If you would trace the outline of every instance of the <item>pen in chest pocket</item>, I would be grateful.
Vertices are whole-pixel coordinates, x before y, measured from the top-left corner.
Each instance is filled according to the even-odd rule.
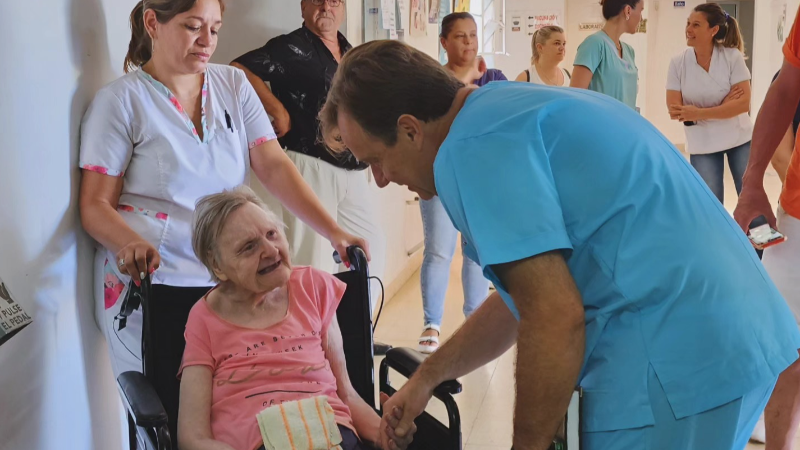
[[[227,110],[224,111],[226,123],[227,128],[232,132],[234,131],[232,125],[232,120]]]

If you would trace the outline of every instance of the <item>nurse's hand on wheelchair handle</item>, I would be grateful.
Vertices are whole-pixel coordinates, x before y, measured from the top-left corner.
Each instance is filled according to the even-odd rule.
[[[399,420],[402,419],[402,413],[397,407],[393,407],[391,414],[385,405],[389,401],[390,397],[384,393],[380,393],[380,401],[386,415],[389,415],[388,423],[383,420],[381,422],[381,429],[379,434],[381,437],[380,448],[383,450],[405,450],[410,445],[417,430],[416,425],[412,422],[411,426],[408,432],[402,438],[396,435],[395,428]]]
[[[367,260],[370,261],[371,257],[367,241],[362,238],[350,234],[340,229],[331,235],[330,240],[332,246],[340,256],[344,264],[349,267],[350,264],[347,252],[347,248],[353,246],[358,246],[362,248],[367,256]]]
[[[156,248],[149,242],[143,239],[139,239],[129,243],[120,250],[116,255],[117,259],[116,263],[120,273],[129,275],[136,285],[140,286],[142,280],[159,268],[161,261],[160,255]]]

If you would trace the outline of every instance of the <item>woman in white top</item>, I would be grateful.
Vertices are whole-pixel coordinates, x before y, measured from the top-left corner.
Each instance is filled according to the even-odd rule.
[[[568,86],[571,75],[567,70],[559,67],[565,56],[566,41],[564,31],[560,26],[545,26],[534,32],[531,43],[532,49],[531,67],[519,74],[515,81],[523,81],[542,85],[559,86]]]
[[[125,321],[118,318],[129,279],[138,284],[149,275],[152,285],[151,306],[165,326],[155,323],[156,341],[151,347],[157,364],[147,369],[154,376],[157,393],[180,389],[176,376],[184,345],[183,330],[191,306],[213,286],[209,272],[192,251],[192,217],[198,198],[246,184],[251,167],[262,183],[290,209],[328,239],[343,256],[348,245],[363,245],[364,241],[342,231],[324,209],[280,147],[267,116],[255,92],[242,71],[232,67],[207,63],[216,49],[223,8],[220,0],[145,0],[138,3],[130,16],[132,35],[124,70],[128,73],[99,91],[83,119],[80,159],[83,174],[80,197],[81,218],[84,228],[100,244],[95,263],[97,318],[108,340],[115,377],[129,370],[141,371],[141,311],[137,311]],[[178,404],[165,404],[174,433]]]
[[[741,190],[742,178],[748,161],[753,127],[749,114],[751,93],[750,74],[744,60],[743,43],[737,21],[729,15],[716,3],[708,3],[697,6],[688,18],[686,33],[688,48],[671,61],[667,84],[667,105],[672,119],[682,122],[685,126],[687,150],[690,155],[691,163],[721,203],[724,199],[724,161],[726,154],[737,192]]]

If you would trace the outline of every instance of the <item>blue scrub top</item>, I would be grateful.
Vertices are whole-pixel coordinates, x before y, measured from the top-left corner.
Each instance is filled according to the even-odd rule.
[[[586,354],[580,384],[585,390],[583,428],[589,432],[635,428],[654,424],[647,388],[648,368],[652,365],[678,419],[697,414],[737,399],[774,379],[799,356],[800,333],[789,308],[765,272],[746,236],[675,147],[646,120],[621,103],[590,91],[547,87],[525,83],[495,82],[471,94],[440,149],[434,167],[437,192],[454,225],[467,240],[466,254],[481,265],[515,316],[519,317],[515,304],[490,267],[561,249],[584,300],[586,328]]]
[[[635,53],[633,47],[626,43],[622,42],[622,59],[618,53],[615,42],[604,32],[600,31],[586,38],[578,47],[574,65],[587,67],[594,75],[588,89],[613,97],[636,110],[636,105],[638,89],[638,69],[635,62]]]

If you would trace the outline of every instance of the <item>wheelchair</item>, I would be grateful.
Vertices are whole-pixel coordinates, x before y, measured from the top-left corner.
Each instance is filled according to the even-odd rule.
[[[165,326],[185,328],[190,308],[186,309],[182,322],[174,319],[169,324],[159,323],[158,306],[148,302],[149,280],[145,280],[140,288],[132,284],[122,309],[129,314],[138,307],[142,308],[143,317],[142,350],[143,372],[128,371],[118,377],[118,389],[128,412],[129,434],[131,450],[168,450],[177,449],[176,435],[177,417],[169,417],[154,387],[151,370],[158,362],[148,350],[157,346],[155,328]],[[366,255],[361,248],[352,247],[347,250],[352,270],[334,275],[346,284],[346,290],[337,310],[337,316],[342,334],[348,374],[356,392],[381,415],[380,409],[376,402],[372,314],[370,306],[369,275]],[[462,437],[459,410],[453,396],[462,391],[462,385],[455,379],[442,384],[435,389],[433,396],[443,403],[447,411],[448,423],[444,424],[426,412],[415,420],[418,430],[409,450],[462,450]],[[379,386],[381,391],[390,396],[396,392],[389,382],[390,368],[406,378],[410,378],[424,360],[424,356],[415,350],[404,348],[393,348],[388,351],[380,366]],[[579,450],[577,445],[568,447],[556,440],[550,450]],[[177,403],[179,391],[169,393],[173,398],[168,400]]]

